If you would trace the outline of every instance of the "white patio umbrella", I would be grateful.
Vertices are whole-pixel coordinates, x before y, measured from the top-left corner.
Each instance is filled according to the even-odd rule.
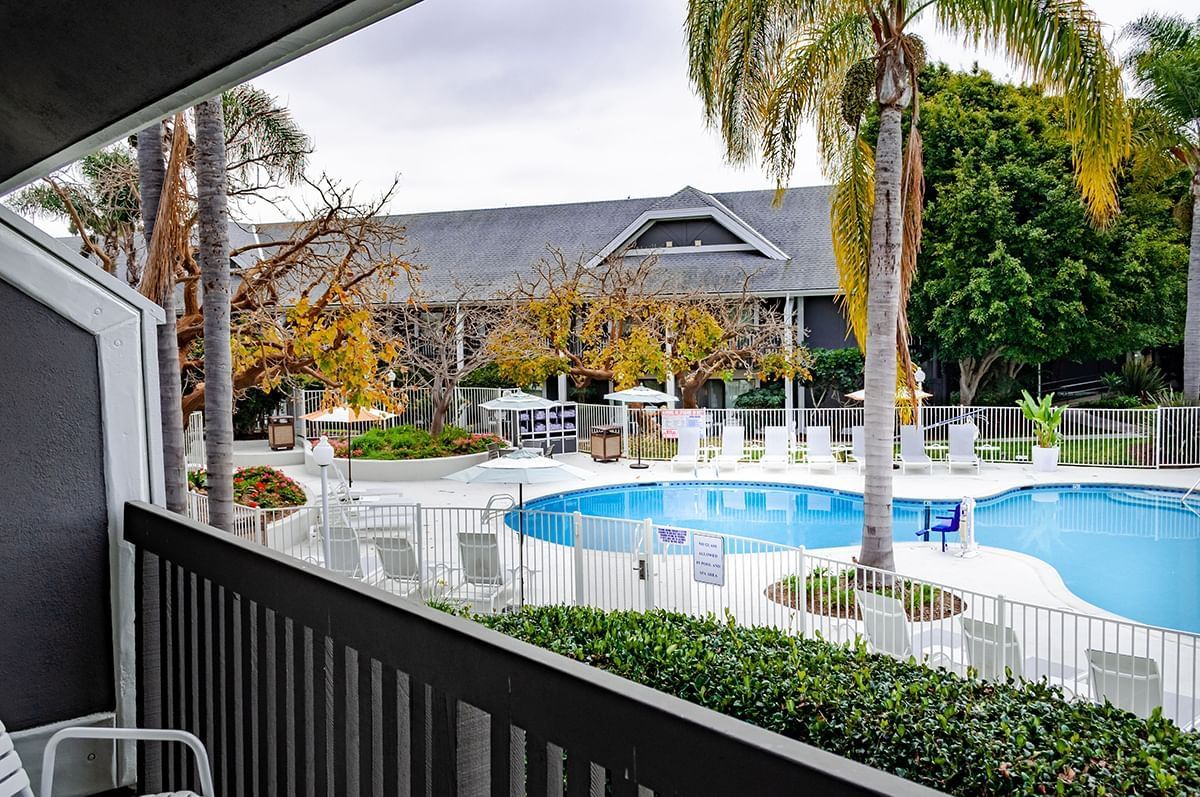
[[[507,389],[502,395],[495,399],[479,403],[481,408],[489,411],[518,412],[547,408],[557,406],[558,402],[539,396],[527,393],[517,389]],[[519,445],[519,423],[515,428],[513,444]],[[533,426],[531,417],[530,431],[532,431]]]
[[[303,416],[306,421],[330,424],[344,424],[346,428],[347,456],[347,480],[349,485],[353,487],[352,460],[352,432],[357,431],[358,424],[363,423],[377,424],[394,417],[394,413],[378,409],[355,409],[346,405],[342,405],[316,411]]]
[[[662,404],[674,404],[678,399],[673,395],[639,385],[628,389],[605,394],[604,399],[620,402],[628,407],[629,404],[638,403],[655,405]],[[637,461],[629,466],[633,469],[646,469],[649,465],[642,462],[642,448],[639,435],[637,450]]]
[[[857,401],[865,401],[865,389],[860,389],[845,394],[845,398]],[[909,392],[908,388],[898,388],[896,392],[896,400],[909,401]],[[933,396],[933,395],[918,388],[917,395],[918,400],[922,401]]]
[[[519,584],[521,606],[524,598],[523,568],[524,562],[524,539],[523,496],[523,485],[561,481],[568,478],[585,479],[592,475],[588,471],[538,454],[527,449],[518,449],[505,456],[487,461],[448,475],[443,478],[470,483],[501,483],[518,485]]]

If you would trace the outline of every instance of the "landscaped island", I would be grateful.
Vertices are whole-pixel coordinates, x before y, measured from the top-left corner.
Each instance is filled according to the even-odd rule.
[[[373,429],[352,439],[352,454],[355,459],[388,460],[407,460],[457,456],[486,452],[489,445],[508,445],[504,440],[493,434],[476,434],[454,426],[446,426],[436,435],[410,424],[383,429]],[[346,458],[349,447],[345,441],[331,441],[337,458]]]
[[[301,506],[307,503],[307,497],[300,484],[276,469],[268,466],[254,466],[236,469],[233,481],[235,503],[250,507],[268,509],[286,507]],[[207,475],[205,470],[189,471],[188,478],[189,487],[194,493],[207,494]]]
[[[477,622],[522,640],[823,749],[953,794],[1119,794],[1176,795],[1200,791],[1200,733],[1186,732],[1156,712],[1146,721],[1113,706],[1067,699],[1060,689],[1041,683],[990,683],[866,652],[865,647],[841,647],[819,640],[798,638],[773,628],[747,628],[728,621],[661,612],[612,612],[576,607],[537,607],[517,613],[473,617]]]

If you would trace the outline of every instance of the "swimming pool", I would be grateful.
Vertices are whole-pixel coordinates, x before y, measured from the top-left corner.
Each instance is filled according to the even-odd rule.
[[[1110,484],[1042,486],[1016,489],[976,502],[976,538],[980,544],[1026,553],[1054,566],[1070,590],[1085,601],[1137,621],[1200,633],[1200,516],[1180,504],[1181,491]],[[527,502],[528,509],[630,519],[650,518],[657,524],[713,531],[787,545],[819,548],[855,545],[860,541],[863,503],[861,494],[811,487],[749,482],[667,482],[611,486],[564,493]],[[924,522],[927,503],[935,512],[952,508],[954,501],[894,501],[895,539],[907,543]],[[542,525],[530,533],[569,544],[561,532]]]

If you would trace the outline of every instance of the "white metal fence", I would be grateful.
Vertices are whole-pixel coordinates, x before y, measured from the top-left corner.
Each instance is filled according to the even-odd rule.
[[[234,503],[234,525],[236,534],[242,538],[268,545],[268,541],[262,532],[263,526],[260,513],[261,509]],[[209,523],[209,500],[207,495],[189,490],[186,495],[186,512],[187,516],[200,522]]]
[[[202,412],[197,411],[191,413],[184,435],[184,446],[186,467],[190,469],[203,469],[206,465],[206,451],[204,431],[204,416]]]
[[[650,522],[514,509],[425,507],[418,504],[355,503],[332,506],[330,521],[343,547],[339,565],[347,574],[406,597],[460,601],[478,611],[495,611],[519,605],[579,605],[611,610],[667,609],[697,615],[730,613],[741,624],[771,626],[840,643],[863,639],[873,650],[988,679],[1045,679],[1077,697],[1109,701],[1142,713],[1161,704],[1165,715],[1187,727],[1200,720],[1200,635],[1050,607],[863,567],[788,546],[726,534],[659,526]],[[323,562],[320,508],[310,506],[239,513],[239,535],[312,563]],[[904,614],[864,620],[855,589],[896,599]],[[413,569],[406,572],[393,553],[399,544],[411,548]],[[204,520],[204,496],[189,497],[189,515]],[[1088,669],[1095,662],[1110,664],[1114,672],[1102,677]],[[349,566],[344,553],[347,539],[353,550]]]

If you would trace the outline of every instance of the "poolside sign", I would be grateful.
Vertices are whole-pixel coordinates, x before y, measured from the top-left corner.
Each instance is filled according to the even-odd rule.
[[[703,431],[705,424],[705,409],[664,409],[659,414],[662,439],[678,439],[680,429],[695,428]]]
[[[709,584],[723,587],[725,583],[725,561],[724,538],[718,535],[695,532],[693,536],[693,550],[694,580],[699,583]]]
[[[658,526],[657,532],[660,542],[665,545],[687,545],[688,530],[663,526]]]

